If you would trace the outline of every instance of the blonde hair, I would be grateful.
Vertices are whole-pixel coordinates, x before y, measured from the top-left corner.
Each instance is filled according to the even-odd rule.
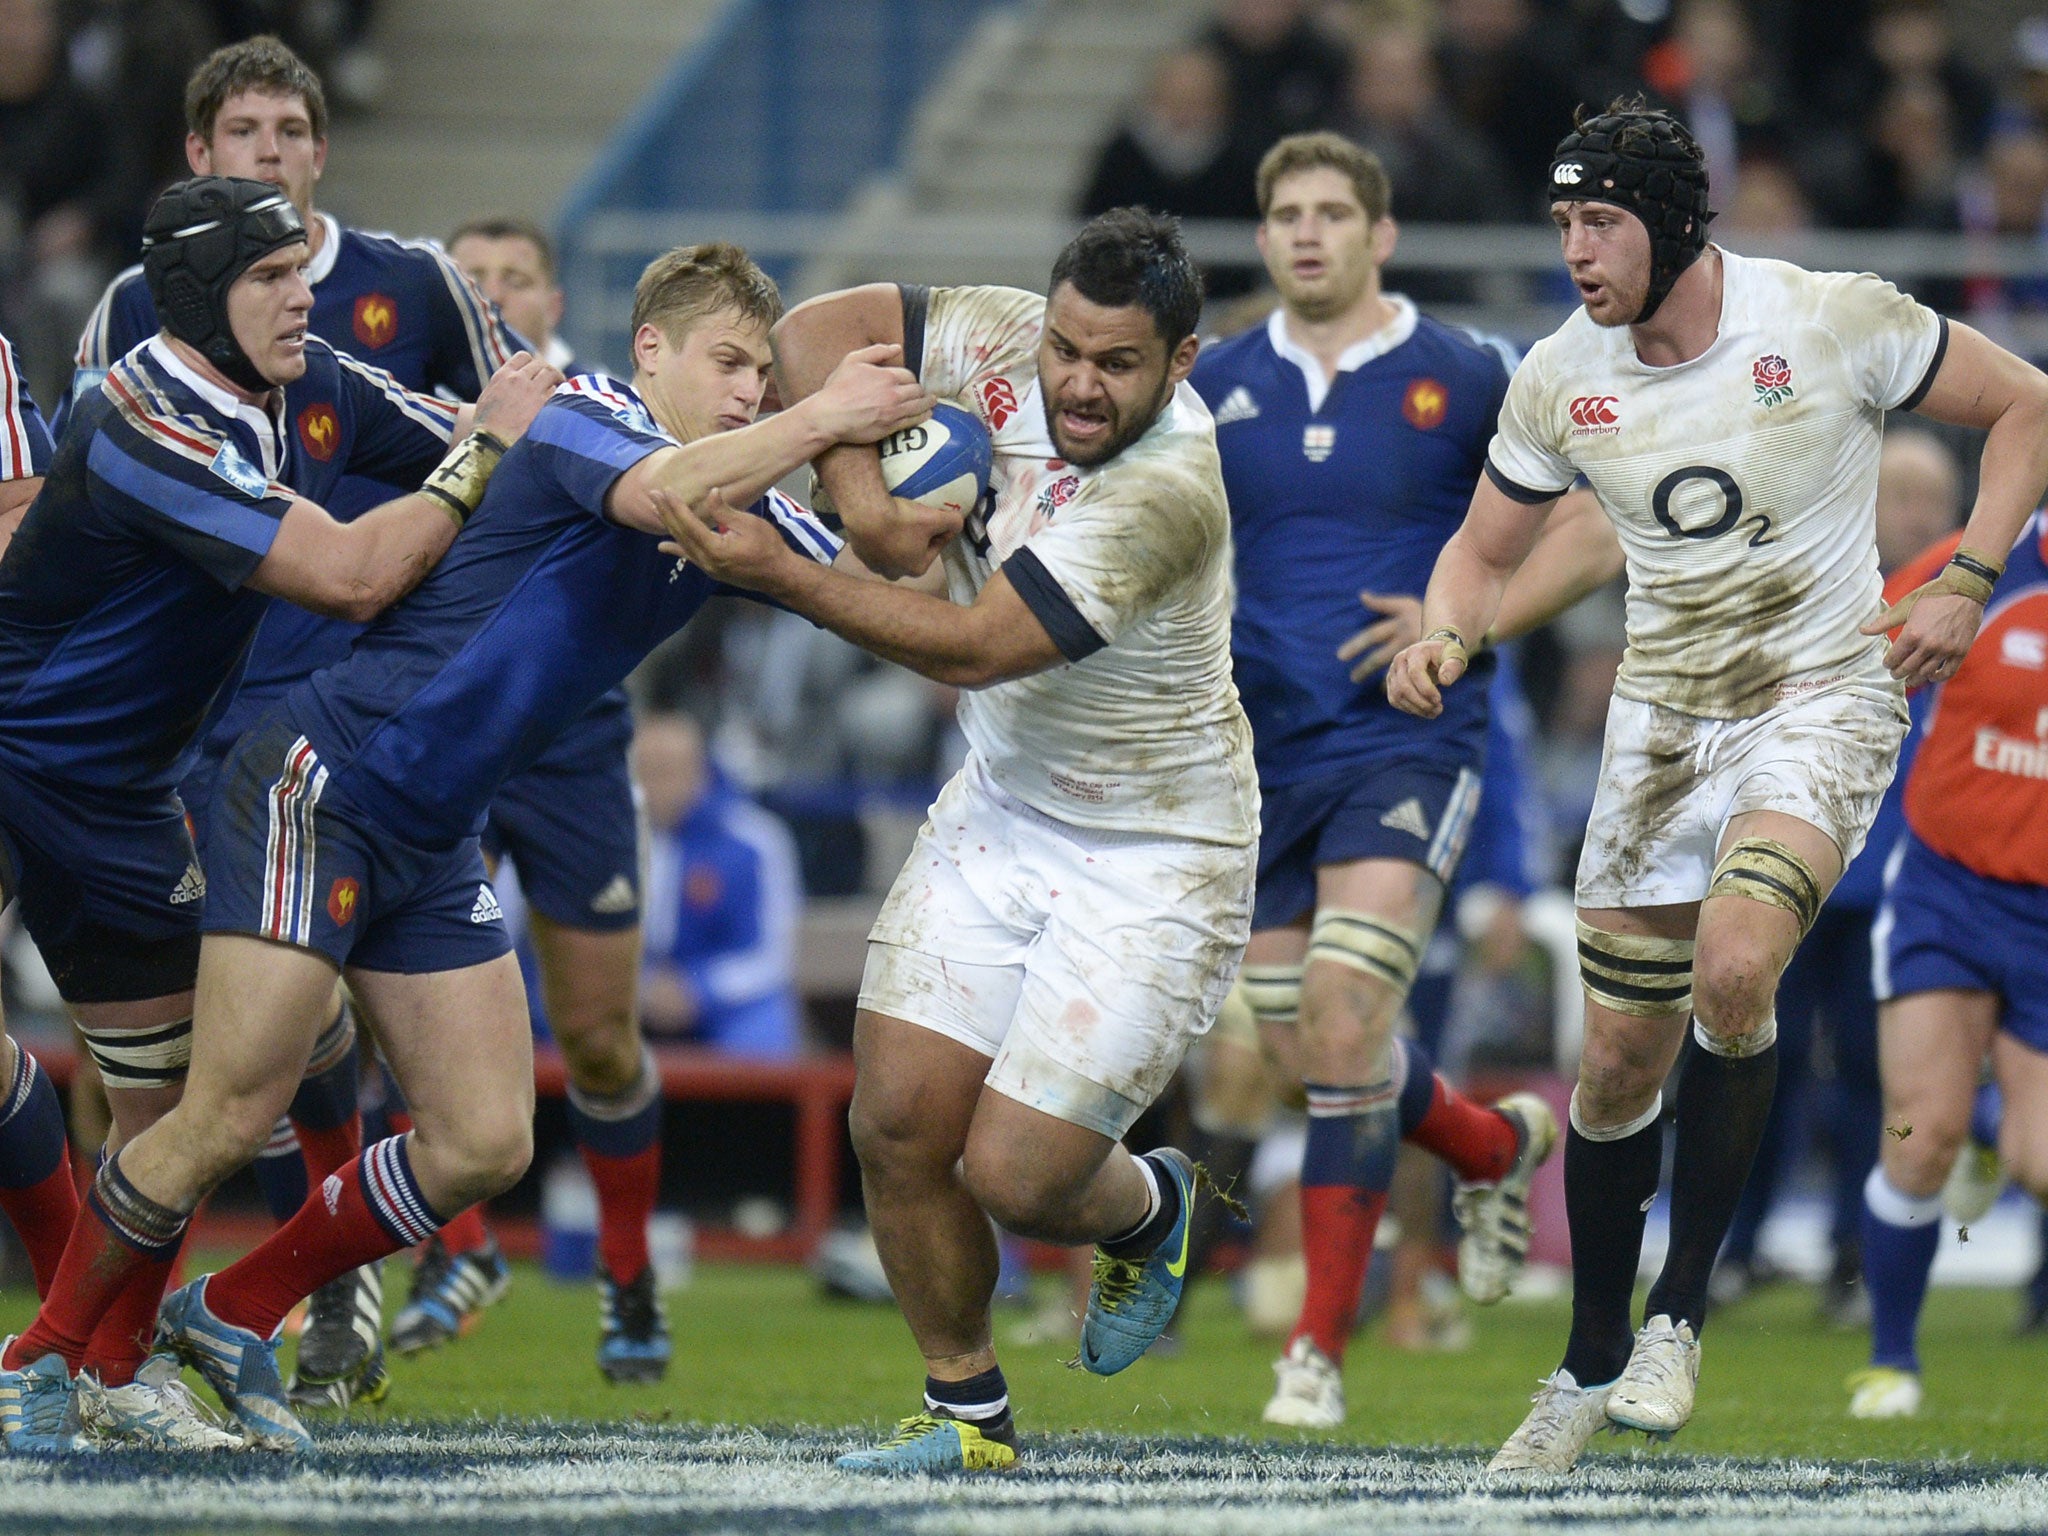
[[[783,304],[777,285],[739,246],[725,242],[709,242],[673,249],[651,262],[636,283],[630,328],[636,336],[643,325],[653,324],[674,345],[701,319],[730,309],[769,328],[782,316]]]

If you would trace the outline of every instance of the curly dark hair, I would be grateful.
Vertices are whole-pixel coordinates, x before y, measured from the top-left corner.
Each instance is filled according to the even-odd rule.
[[[1179,220],[1135,206],[1108,210],[1085,225],[1059,254],[1052,269],[1049,291],[1069,282],[1085,300],[1107,307],[1141,306],[1148,312],[1170,351],[1195,332],[1204,299],[1203,279],[1182,243]]]

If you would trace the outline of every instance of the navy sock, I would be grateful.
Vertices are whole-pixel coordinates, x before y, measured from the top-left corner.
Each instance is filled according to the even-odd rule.
[[[996,1366],[965,1380],[946,1382],[927,1376],[924,1397],[927,1410],[935,1414],[973,1423],[985,1432],[1007,1428],[1011,1418],[1006,1380],[1000,1367]]]
[[[1918,1372],[1917,1327],[1940,1234],[1941,1205],[1939,1195],[1918,1200],[1893,1189],[1881,1166],[1873,1169],[1865,1185],[1862,1239],[1864,1277],[1872,1308],[1872,1364]]]
[[[1400,1085],[1397,1104],[1400,1137],[1404,1139],[1410,1136],[1428,1115],[1434,1099],[1435,1071],[1433,1060],[1420,1044],[1411,1040],[1397,1038],[1393,1045],[1396,1055],[1396,1078]]]
[[[291,1120],[281,1119],[274,1128],[270,1141],[254,1162],[253,1170],[267,1208],[275,1221],[281,1224],[289,1220],[307,1200],[309,1189],[305,1162]]]
[[[1135,1261],[1149,1257],[1165,1239],[1180,1216],[1181,1200],[1178,1184],[1157,1154],[1147,1154],[1137,1160],[1147,1164],[1158,1191],[1158,1204],[1151,1214],[1127,1231],[1100,1243],[1103,1252],[1113,1258]]]
[[[333,1130],[348,1122],[357,1111],[360,1071],[356,1053],[352,1050],[322,1070],[303,1079],[289,1107],[289,1118],[297,1124],[318,1131]]]
[[[47,1180],[65,1159],[67,1144],[63,1112],[53,1085],[28,1051],[16,1043],[16,1076],[0,1106],[0,1189],[24,1189]]]

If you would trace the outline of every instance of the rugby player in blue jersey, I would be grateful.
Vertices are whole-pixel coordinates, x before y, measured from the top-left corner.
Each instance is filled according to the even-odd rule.
[[[411,390],[470,401],[504,358],[521,345],[453,261],[433,244],[348,228],[314,206],[328,150],[325,96],[318,75],[275,37],[257,37],[221,48],[202,61],[186,84],[186,157],[194,172],[243,176],[275,185],[291,199],[307,229],[314,303],[309,330],[341,352],[374,363]],[[340,995],[333,1017],[309,1060],[306,1082],[257,1164],[258,1180],[276,1220],[287,1220],[322,1177],[361,1151],[354,1017]],[[233,743],[287,687],[346,655],[356,625],[277,604],[258,628],[238,689],[219,703],[182,790],[202,849],[208,832],[202,818],[219,763]],[[582,871],[583,900],[637,873],[634,815],[625,758],[629,724],[621,694],[556,749],[588,767],[567,787],[566,798],[586,809],[573,829],[557,830],[562,862]],[[387,1386],[381,1348],[382,1277],[370,1269],[313,1297],[299,1354],[301,1401],[332,1404],[381,1395]],[[410,1302],[393,1323],[397,1348],[448,1338],[462,1314],[502,1294],[509,1272],[477,1213],[466,1212],[428,1244]],[[90,393],[111,363],[155,330],[157,319],[139,266],[115,277],[78,343],[73,393]],[[387,500],[400,487],[349,474],[327,505],[344,518]],[[640,1059],[635,1039],[599,1066],[598,1081],[576,1080],[599,1095],[633,1080]],[[295,424],[307,453],[332,451],[316,420]],[[600,923],[636,922],[630,900]],[[608,992],[616,996],[621,963],[614,959]],[[631,956],[622,963],[628,987],[633,974]],[[558,793],[549,779],[537,799]]]
[[[1489,698],[1482,686],[1461,697],[1457,713],[1422,723],[1389,705],[1378,671],[1406,639],[1436,555],[1460,522],[1508,381],[1499,353],[1381,289],[1380,272],[1396,242],[1386,175],[1375,156],[1333,133],[1283,138],[1258,168],[1259,245],[1282,302],[1265,325],[1203,351],[1191,380],[1214,412],[1233,525],[1238,595],[1231,636],[1235,678],[1253,729],[1263,806],[1256,911],[1239,987],[1273,1054],[1305,1084],[1310,1122],[1300,1190],[1308,1291],[1264,1415],[1268,1422],[1329,1429],[1345,1418],[1341,1367],[1401,1139],[1442,1156],[1460,1177],[1461,1278],[1475,1301],[1499,1301],[1526,1255],[1528,1182],[1555,1142],[1555,1120],[1540,1099],[1524,1093],[1484,1109],[1437,1077],[1419,1045],[1393,1031],[1479,806]],[[1387,617],[1354,641],[1359,597]],[[1495,658],[1485,654],[1474,667],[1490,678]]]
[[[657,550],[656,494],[699,500],[716,484],[754,501],[804,556],[830,562],[839,548],[819,523],[767,487],[837,441],[874,441],[927,415],[932,400],[886,348],[864,349],[816,397],[757,426],[722,430],[758,406],[769,369],[768,329],[781,310],[774,284],[735,247],[714,244],[675,251],[651,264],[636,292],[633,385],[586,374],[558,391],[502,466],[463,541],[406,604],[366,628],[346,660],[292,689],[229,754],[216,791],[190,1075],[180,1105],[109,1159],[65,1254],[48,1308],[16,1349],[43,1351],[106,1312],[154,1313],[182,1229],[202,1195],[260,1149],[328,1015],[337,974],[364,1003],[415,1119],[411,1132],[378,1141],[327,1179],[295,1217],[238,1264],[183,1289],[163,1304],[161,1335],[217,1388],[254,1444],[291,1451],[309,1444],[278,1379],[273,1340],[287,1310],[321,1284],[427,1238],[447,1215],[511,1186],[530,1158],[534,1076],[524,993],[476,837],[496,791],[718,589],[708,577]],[[63,1388],[38,1382],[45,1404]]]
[[[6,337],[0,334],[0,552],[4,550],[29,503],[40,490],[54,449],[50,431],[27,385],[16,350]]]
[[[196,731],[216,697],[229,688],[271,596],[360,622],[408,592],[446,551],[509,440],[520,434],[560,375],[522,354],[498,374],[474,408],[418,396],[308,335],[307,235],[294,207],[270,185],[209,176],[175,185],[156,202],[145,225],[145,273],[166,323],[79,402],[45,484],[0,564],[0,881],[21,910],[106,1082],[119,1140],[131,1138],[175,1102],[189,1057],[203,882],[177,791]],[[155,1301],[141,1296],[62,1312],[16,1340],[0,1374],[0,1429],[16,1448],[68,1443],[69,1371],[88,1371],[95,1423],[162,1444],[208,1439],[175,1391],[175,1370],[130,1382],[150,1338]],[[117,1237],[162,1285],[179,1247],[109,1161],[72,1233]],[[320,504],[349,469],[422,487],[345,523]],[[308,452],[293,424],[319,420],[332,451]],[[58,1279],[50,1303],[67,1309],[77,1290]]]

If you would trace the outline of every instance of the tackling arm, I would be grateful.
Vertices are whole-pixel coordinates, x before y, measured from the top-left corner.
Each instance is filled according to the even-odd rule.
[[[891,497],[883,480],[878,453],[868,444],[842,444],[826,450],[814,459],[820,484],[856,553],[871,570],[888,577],[918,575],[928,568],[940,548],[959,531],[959,521],[936,509]],[[862,347],[882,343],[905,346],[902,294],[894,284],[871,284],[810,299],[786,314],[771,333],[777,394],[787,408],[817,392],[842,357]],[[903,358],[913,373],[920,371],[922,358]]]

